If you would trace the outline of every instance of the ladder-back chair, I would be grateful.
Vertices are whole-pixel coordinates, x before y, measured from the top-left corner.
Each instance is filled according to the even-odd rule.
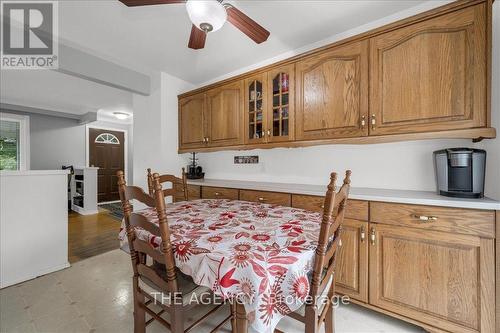
[[[165,197],[171,196],[173,202],[178,201],[188,201],[188,194],[187,179],[185,171],[185,168],[182,168],[181,178],[168,174],[158,176],[160,184],[167,183],[171,183],[171,188],[163,189],[164,198]],[[154,191],[154,184],[152,171],[149,167],[147,170],[148,190],[150,195],[153,195]]]
[[[319,332],[322,324],[325,323],[325,333],[334,333],[333,305],[332,301],[335,293],[335,275],[336,259],[338,250],[341,245],[342,224],[344,217],[344,213],[350,189],[350,181],[351,171],[347,170],[342,186],[338,192],[336,192],[336,186],[337,174],[332,172],[324,201],[324,206],[318,242],[318,246],[316,250],[309,293],[311,302],[308,302],[296,311],[287,315],[305,324],[305,333],[314,333]]]
[[[176,269],[172,245],[170,241],[170,235],[165,208],[164,198],[159,174],[153,174],[153,196],[145,193],[141,188],[133,186],[127,186],[125,180],[123,171],[119,171],[117,175],[120,198],[122,203],[133,270],[134,322],[134,333],[144,333],[147,325],[156,320],[162,324],[173,333],[184,333],[192,330],[224,304],[217,305],[196,321],[186,328],[184,324],[186,312],[196,306],[204,306],[196,304],[190,304],[190,299],[200,299],[201,295],[212,291],[208,288],[196,285],[191,278],[185,275]],[[130,200],[137,200],[150,207],[155,207],[159,221],[158,225],[149,222],[144,215],[132,212]],[[138,238],[135,231],[137,227],[144,229],[157,237],[161,237],[161,244],[159,249],[154,249],[149,243]],[[233,308],[231,306],[231,313],[211,331],[214,332],[231,319],[231,324],[234,325]],[[162,311],[156,312],[151,308],[152,303],[160,307]],[[170,316],[169,322],[161,317],[166,311]],[[146,312],[152,318],[146,321]],[[158,294],[162,295],[158,301]]]

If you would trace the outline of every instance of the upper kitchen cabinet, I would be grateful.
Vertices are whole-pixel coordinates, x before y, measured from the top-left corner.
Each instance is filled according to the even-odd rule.
[[[487,126],[488,99],[487,43],[486,4],[483,3],[382,34],[370,40],[370,69],[371,73],[370,86],[370,135],[378,135],[452,130]]]
[[[332,48],[322,53],[311,56],[297,63],[296,92],[297,96],[296,111],[295,136],[297,140],[307,140],[362,136],[368,134],[367,118],[368,114],[368,40]]]
[[[236,81],[207,91],[206,96],[207,105],[206,108],[206,143],[208,147],[217,147],[237,145],[242,143],[242,137],[243,129],[242,124],[243,100],[243,89],[241,81]]]
[[[265,73],[261,73],[249,78],[244,81],[245,97],[245,143],[257,144],[266,142],[266,136],[270,134],[270,129],[267,125],[267,96],[268,92],[266,88],[267,84],[267,76]]]
[[[293,140],[294,136],[294,117],[295,113],[294,108],[295,101],[294,97],[295,85],[295,64],[284,66],[272,69],[267,73],[268,81],[267,93],[268,103],[268,115],[267,128],[269,128],[267,142],[280,142]]]
[[[187,149],[202,148],[206,146],[205,108],[206,108],[205,93],[201,93],[184,98],[179,99],[179,149]]]

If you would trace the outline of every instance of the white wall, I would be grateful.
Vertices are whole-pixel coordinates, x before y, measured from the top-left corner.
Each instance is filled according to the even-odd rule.
[[[168,173],[179,175],[184,164],[183,160],[177,153],[178,140],[177,95],[182,92],[193,88],[192,84],[165,73],[152,74],[152,92],[150,96],[133,95],[134,122],[133,127],[136,134],[134,141],[134,169],[133,184],[147,189],[146,170],[148,168],[161,174]]]
[[[302,148],[245,151],[239,152],[231,151],[199,154],[200,162],[206,173],[206,178],[215,178],[322,184],[327,184],[329,173],[333,170],[341,172],[348,168],[353,170],[353,186],[366,187],[423,190],[434,190],[435,186],[432,154],[434,150],[450,147],[474,147],[486,149],[488,153],[487,161],[486,194],[491,197],[500,199],[500,138],[473,145],[470,140],[433,140],[367,145],[333,145]],[[177,93],[193,89],[190,84],[162,72],[153,82],[155,92],[150,97],[134,96],[134,129],[136,133],[142,133],[135,138],[134,181],[137,185],[146,186],[145,171],[149,166],[161,172],[178,172],[179,167],[188,163],[189,154],[177,155]],[[442,3],[429,2],[422,6],[329,38],[327,42],[332,42],[411,15]],[[500,64],[494,60],[493,71],[492,126],[500,130]],[[500,59],[500,0],[494,3],[494,50],[493,59]],[[257,165],[233,165],[234,155],[259,155],[261,162]],[[290,55],[299,52],[290,50]],[[263,65],[259,63],[252,67]],[[251,70],[252,66],[244,69]]]

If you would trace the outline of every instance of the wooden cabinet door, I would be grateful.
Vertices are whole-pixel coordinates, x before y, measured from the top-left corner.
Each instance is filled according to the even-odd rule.
[[[295,136],[297,140],[327,139],[331,138],[364,136],[368,134],[367,126],[368,104],[368,41],[361,41],[338,47],[307,58],[298,62],[296,66],[296,101]]]
[[[267,142],[268,130],[271,130],[267,126],[267,98],[268,90],[266,89],[267,85],[267,77],[266,73],[262,73],[246,79],[244,84],[245,94],[245,110],[244,114],[245,120],[245,143],[250,144],[258,144]]]
[[[486,126],[487,110],[486,98],[487,94],[486,47],[486,4],[478,5],[386,33],[371,39],[370,50],[370,72],[370,109],[371,117],[374,122],[370,129],[370,134],[375,135],[435,131],[468,128]]]
[[[290,141],[294,139],[294,114],[295,98],[294,94],[295,88],[295,64],[275,68],[269,71],[267,81],[268,81],[267,94],[268,104],[267,113],[267,127],[269,135],[267,139],[268,142],[279,142]]]
[[[336,292],[346,295],[354,299],[364,302],[368,302],[368,222],[364,222],[350,219],[344,219],[342,233],[342,246],[338,254],[336,272]]]
[[[190,96],[179,100],[179,149],[198,148],[205,147],[205,113],[206,105],[204,92],[196,95]]]
[[[207,91],[207,127],[208,131],[207,135],[208,147],[214,147],[225,146],[241,144],[243,130],[241,120],[243,108],[243,93],[241,80]]]
[[[373,241],[370,240],[370,289],[369,300],[371,304],[450,332],[494,332],[494,326],[494,249],[494,240],[481,238],[474,236],[423,230],[388,225],[370,224],[370,238],[374,235]]]

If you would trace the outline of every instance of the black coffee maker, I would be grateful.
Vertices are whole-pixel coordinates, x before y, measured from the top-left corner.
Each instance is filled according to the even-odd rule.
[[[200,179],[204,178],[204,173],[201,166],[198,165],[198,160],[196,157],[196,153],[194,152],[193,151],[191,159],[190,157],[191,162],[187,167],[188,173],[187,171],[186,177],[189,179]]]

